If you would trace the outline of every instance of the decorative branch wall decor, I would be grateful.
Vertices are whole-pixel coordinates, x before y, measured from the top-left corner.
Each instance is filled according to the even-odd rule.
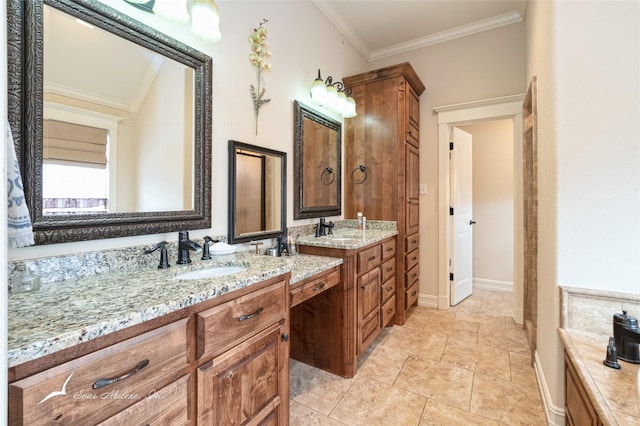
[[[271,57],[271,53],[268,48],[267,39],[267,31],[264,25],[269,21],[264,18],[257,28],[255,28],[249,38],[249,43],[251,48],[251,52],[249,56],[250,61],[257,69],[257,88],[251,83],[250,90],[253,101],[255,116],[255,128],[256,136],[258,133],[258,123],[259,111],[262,106],[270,101],[271,99],[264,98],[265,90],[263,87],[261,90],[261,75],[263,71],[268,72],[271,68],[271,64],[266,60]]]

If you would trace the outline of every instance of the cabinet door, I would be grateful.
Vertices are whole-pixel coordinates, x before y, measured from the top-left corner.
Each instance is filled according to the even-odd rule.
[[[288,335],[284,335],[284,328],[277,323],[267,329],[201,366],[197,369],[198,402],[197,400],[198,424],[207,425],[273,424],[284,425],[288,424],[288,379],[287,345]]]
[[[380,298],[380,269],[378,267],[358,278],[358,354],[362,353],[373,339],[377,336],[380,330],[380,320],[379,316]]]
[[[406,152],[406,182],[405,186],[406,200],[406,215],[405,234],[410,235],[418,232],[419,228],[419,150],[411,144],[405,144]]]

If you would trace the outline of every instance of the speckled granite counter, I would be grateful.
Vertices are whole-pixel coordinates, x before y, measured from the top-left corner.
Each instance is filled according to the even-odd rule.
[[[639,365],[620,361],[621,369],[608,368],[602,362],[606,357],[606,347],[608,340],[597,334],[560,329],[559,332],[567,354],[572,361],[590,399],[600,419],[604,425],[640,425],[640,413],[636,399],[636,379]]]
[[[137,324],[222,295],[291,271],[291,284],[343,263],[341,259],[303,255],[288,257],[271,257],[243,252],[225,256],[216,256],[208,262],[194,259],[191,265],[172,265],[169,269],[160,270],[153,266],[107,273],[43,285],[37,292],[11,294],[8,301],[8,368]],[[229,265],[246,266],[246,271],[213,279],[187,280],[173,279],[176,275],[193,270]]]
[[[332,235],[321,237],[315,237],[315,235],[305,235],[298,238],[298,244],[319,247],[343,249],[357,249],[386,239],[393,236],[397,235],[397,230],[393,229],[375,229],[359,230],[351,228],[341,228],[334,231]]]

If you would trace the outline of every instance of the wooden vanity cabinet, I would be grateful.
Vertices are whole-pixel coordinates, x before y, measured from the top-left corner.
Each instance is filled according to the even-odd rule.
[[[197,314],[199,366],[197,372],[198,424],[209,425],[273,424],[278,425],[288,424],[288,389],[289,385],[288,352],[289,339],[288,320],[288,287],[285,280]]]
[[[585,389],[580,380],[573,364],[565,352],[564,358],[565,360],[565,373],[564,377],[565,387],[565,406],[566,424],[570,426],[583,426],[590,425],[597,426],[603,424],[599,418],[597,413]]]
[[[339,285],[322,295],[313,298],[308,302],[291,309],[291,325],[294,338],[292,345],[291,357],[345,377],[352,377],[357,371],[357,358],[380,333],[382,327],[392,321],[394,312],[389,313],[389,299],[395,301],[396,290],[395,286],[396,238],[392,237],[357,249],[341,249],[299,245],[299,253],[342,258],[341,273],[342,279]],[[316,348],[335,347],[331,354],[315,355],[315,360],[309,356],[307,348],[312,345]],[[305,334],[303,347],[298,347],[298,336]],[[313,331],[307,324],[316,324],[321,331]],[[303,325],[308,332],[302,333]],[[331,368],[326,368],[326,364],[331,364]]]
[[[9,369],[9,425],[86,425],[90,424],[111,425],[134,424],[183,425],[288,424],[289,384],[289,274],[285,274],[117,332],[111,333],[75,347]]]
[[[419,125],[420,118],[419,98],[425,87],[409,63],[396,65],[343,78],[344,85],[351,90],[359,115],[345,121],[344,191],[350,196],[345,199],[345,218],[355,219],[358,211],[370,220],[385,220],[397,222],[399,248],[396,263],[396,276],[395,323],[401,325],[405,323],[408,310],[417,303],[418,280],[408,281],[407,277],[410,269],[405,260],[410,255],[417,254],[419,226]],[[359,171],[361,165],[365,166],[367,173]]]

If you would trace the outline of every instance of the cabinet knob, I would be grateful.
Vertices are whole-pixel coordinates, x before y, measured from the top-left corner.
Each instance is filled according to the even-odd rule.
[[[281,337],[283,342],[288,342],[289,338],[289,334],[287,333],[283,333]]]

